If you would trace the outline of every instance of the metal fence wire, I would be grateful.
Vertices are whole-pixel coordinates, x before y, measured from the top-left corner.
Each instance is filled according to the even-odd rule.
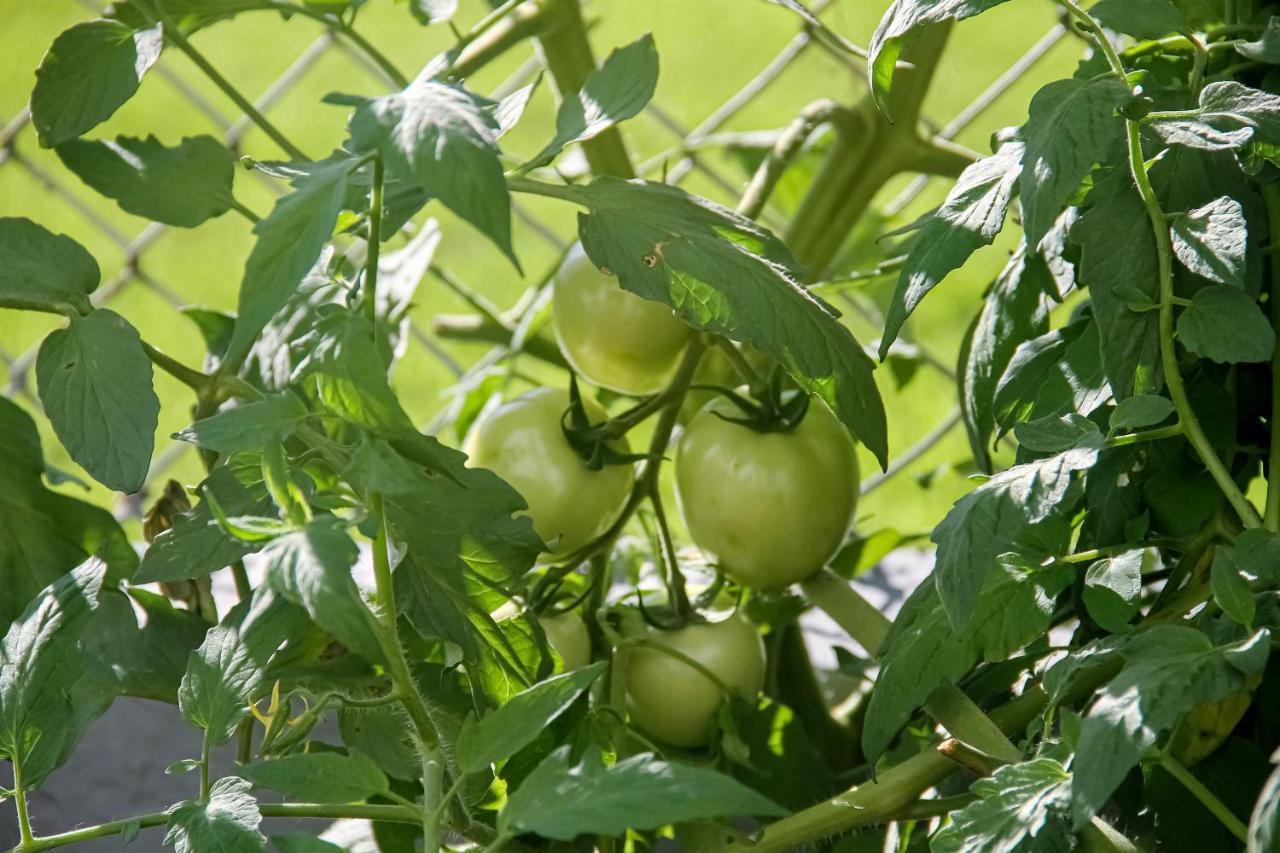
[[[0,119],[0,169],[20,169],[123,252],[124,262],[104,276],[104,283],[92,294],[95,305],[111,304],[129,289],[146,289],[177,309],[189,302],[176,287],[149,272],[148,256],[171,235],[172,227],[152,222],[135,234],[127,234],[84,200],[92,191],[66,172],[52,172],[22,153],[23,145],[35,145],[35,133],[28,108],[6,120]],[[831,49],[797,17],[798,32],[738,90],[691,129],[655,100],[645,112],[670,134],[676,156],[655,158],[637,167],[644,177],[680,184],[696,172],[707,180],[713,199],[732,207],[743,188],[743,176],[725,174],[699,153],[731,121],[778,81],[782,75],[809,51]],[[268,117],[320,64],[334,56],[382,79],[382,74],[365,56],[329,31],[310,44],[267,89],[252,99],[257,110]],[[1034,68],[1069,31],[1059,23],[1031,45],[1019,59],[976,97],[946,121],[927,120],[942,138],[952,139],[975,122],[1015,83]],[[149,74],[174,89],[220,130],[223,140],[233,152],[251,123],[246,115],[227,112],[223,105],[211,103],[185,75],[199,72],[179,67],[165,53]],[[0,363],[7,377],[4,395],[21,397],[39,408],[32,380],[37,345],[14,353],[0,340]],[[192,445],[171,441],[153,460],[146,486],[132,500],[121,496],[116,515],[121,518],[138,517],[143,509],[139,497],[153,492],[183,455],[194,452]],[[465,371],[432,332],[421,311],[411,318],[409,346],[421,348],[456,377]],[[518,218],[559,253],[567,249],[568,238],[550,224],[537,218],[516,200],[513,208]],[[953,412],[914,446],[899,450],[892,470],[901,470],[959,421]],[[524,44],[528,57],[497,92],[511,91],[535,75],[542,65],[531,43]],[[884,207],[888,214],[900,213],[925,190],[931,178],[919,175]],[[99,16],[99,7],[88,0],[61,0],[80,4],[86,20]],[[837,0],[816,0],[809,8],[819,14],[836,5]],[[278,195],[283,190],[277,183],[255,171],[254,175]],[[924,362],[946,372],[945,364],[924,351]],[[873,488],[885,479],[883,473],[863,485]],[[854,298],[845,292],[839,297],[855,308]]]

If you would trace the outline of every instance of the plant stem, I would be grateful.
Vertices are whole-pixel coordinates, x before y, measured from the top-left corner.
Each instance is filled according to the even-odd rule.
[[[844,111],[844,107],[832,100],[822,99],[809,104],[778,137],[765,159],[756,170],[737,207],[737,213],[753,220],[760,214],[782,175],[801,151],[804,144],[815,130]]]
[[[233,198],[231,201],[232,208],[242,215],[248,221],[253,224],[257,223],[262,219],[259,215],[242,203]]]
[[[153,364],[193,390],[199,392],[206,387],[211,380],[209,376],[196,369],[187,366],[160,351],[143,340],[142,345],[146,354]]]
[[[726,338],[718,337],[714,341],[726,355],[741,378],[745,382],[752,397],[759,401],[768,400],[769,390],[768,382],[759,374],[742,353],[735,342]]]
[[[208,801],[210,793],[210,776],[209,767],[211,752],[211,745],[207,730],[205,730],[202,740],[199,774],[199,800],[202,804]]]
[[[19,849],[26,848],[33,842],[33,836],[28,811],[28,805],[22,776],[21,763],[17,755],[11,756],[14,790],[14,800],[18,818],[21,842]]]
[[[310,159],[297,147],[292,143],[198,51],[172,22],[162,16],[165,37],[171,41],[231,100],[244,112],[246,116],[274,141],[291,157],[298,160],[306,161]]]
[[[342,35],[350,41],[378,66],[393,84],[402,89],[408,85],[409,81],[389,59],[375,46],[337,16],[328,14],[300,3],[296,4],[269,0],[268,7],[277,10],[306,17],[321,23],[333,31]]]
[[[423,778],[423,797],[421,818],[423,830],[423,853],[439,853],[441,846],[441,821],[443,809],[443,770],[441,761],[435,756],[424,753],[422,762]]]
[[[1161,758],[1161,767],[1177,780],[1236,837],[1242,842],[1247,840],[1248,829],[1240,819],[1211,791],[1176,759],[1166,753]]]
[[[1113,448],[1132,445],[1145,442],[1160,440],[1183,435],[1185,431],[1181,423],[1174,425],[1107,438],[1102,445],[1106,448]]]
[[[372,327],[376,338],[377,312],[376,293],[380,252],[383,198],[384,166],[381,155],[374,157],[369,215],[369,233],[362,299],[364,314]]]
[[[1268,463],[1268,484],[1264,517],[1265,527],[1274,532],[1280,532],[1280,346],[1276,347],[1272,359],[1272,396],[1270,449]],[[1263,185],[1262,192],[1268,215],[1271,245],[1280,247],[1280,190],[1274,184]],[[1269,258],[1271,287],[1269,296],[1272,324],[1275,329],[1280,330],[1280,258]]]

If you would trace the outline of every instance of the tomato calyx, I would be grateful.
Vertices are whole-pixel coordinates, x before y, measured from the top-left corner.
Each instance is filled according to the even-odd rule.
[[[609,465],[627,465],[649,458],[647,454],[622,452],[614,448],[611,443],[626,433],[626,427],[619,431],[618,425],[627,415],[593,424],[585,408],[575,375],[571,374],[569,390],[570,404],[561,416],[561,426],[565,439],[577,455],[583,459],[589,470],[598,471]],[[642,404],[631,411],[637,411],[646,407]]]
[[[694,385],[690,388],[712,392],[727,399],[743,414],[739,417],[713,410],[714,415],[724,421],[746,427],[757,433],[789,433],[795,430],[804,419],[810,404],[810,397],[806,393],[784,390],[782,370],[775,370],[765,392],[758,398],[750,398],[732,389],[717,385]]]

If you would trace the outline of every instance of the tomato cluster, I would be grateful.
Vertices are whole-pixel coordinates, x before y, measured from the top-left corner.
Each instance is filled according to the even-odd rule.
[[[854,445],[846,430],[822,403],[811,402],[793,421],[744,416],[734,392],[718,394],[698,384],[705,403],[687,420],[675,450],[674,475],[678,505],[692,540],[726,576],[754,590],[779,590],[816,574],[839,547],[852,521],[858,494],[858,468]],[[491,412],[474,426],[465,445],[471,464],[495,470],[525,498],[536,531],[548,545],[548,560],[580,558],[597,544],[605,548],[637,485],[626,436],[605,435],[609,458],[584,453],[582,442],[573,440],[572,396],[564,390],[542,387],[526,393]],[[647,735],[672,747],[705,747],[714,731],[716,713],[728,695],[750,700],[763,688],[766,655],[757,629],[737,612],[717,620],[686,612],[674,628],[650,626],[640,635],[622,639],[627,657],[625,686],[630,720]],[[553,321],[561,350],[578,376],[603,389],[631,396],[659,394],[669,387],[695,334],[670,308],[626,292],[575,246],[553,280]],[[539,617],[548,642],[568,670],[588,663],[592,654],[584,618],[572,611]],[[582,392],[580,411],[592,429],[614,423],[600,404]],[[726,374],[723,356],[713,372]]]

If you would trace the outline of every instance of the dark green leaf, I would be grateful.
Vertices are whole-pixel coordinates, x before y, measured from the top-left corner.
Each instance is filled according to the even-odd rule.
[[[304,802],[333,803],[348,803],[362,801],[388,790],[389,783],[385,775],[370,758],[359,752],[344,753],[326,752],[297,753],[269,760],[250,763],[240,768],[241,774],[254,783],[280,793],[291,799]]]
[[[144,139],[119,136],[115,142],[74,140],[58,145],[57,152],[63,163],[95,191],[114,200],[128,213],[179,227],[194,227],[231,209],[234,204],[232,189],[236,158],[222,143],[210,136],[185,137],[178,147],[166,147],[152,135]]]
[[[96,261],[80,244],[65,235],[55,234],[28,219],[0,217],[0,308],[87,313],[93,308],[87,296],[99,285],[100,271]]]
[[[885,323],[885,329],[880,346],[880,358],[885,358],[903,323],[928,293],[952,271],[959,268],[980,247],[991,244],[1003,226],[1013,190],[1021,172],[1024,149],[1022,142],[1005,142],[994,155],[981,159],[963,171],[941,207],[926,224],[912,247],[901,273]]]
[[[1070,825],[1071,793],[1071,775],[1056,761],[1050,758],[1039,758],[1028,762],[1000,767],[989,778],[975,781],[970,790],[981,799],[950,815],[953,820],[931,839],[930,848],[933,853],[981,853],[998,850],[1070,851],[1075,844]]]
[[[1280,767],[1272,772],[1258,796],[1248,827],[1247,853],[1273,853],[1280,844]],[[1271,756],[1272,763],[1280,762],[1280,752]]]
[[[1247,293],[1236,287],[1222,285],[1203,288],[1195,293],[1189,306],[1184,309],[1177,320],[1178,340],[1189,350],[1197,355],[1222,363],[1262,362],[1270,359],[1275,346],[1275,334],[1267,317]]]
[[[1081,595],[1090,616],[1105,630],[1118,633],[1123,631],[1138,609],[1142,585],[1142,573],[1150,553],[1143,549],[1134,549],[1093,563],[1086,571],[1085,582]]]
[[[1062,416],[1049,416],[1016,426],[1014,431],[1020,445],[1032,451],[1046,453],[1055,453],[1075,448],[1100,447],[1103,439],[1100,430],[1093,422],[1079,414],[1072,413]]]
[[[1262,528],[1254,528],[1243,531],[1237,536],[1234,547],[1234,559],[1239,569],[1265,581],[1272,581],[1280,579],[1280,536],[1273,532]]]
[[[1236,45],[1237,52],[1249,59],[1270,64],[1280,64],[1280,18],[1271,16],[1261,37],[1257,40]]]
[[[1237,200],[1224,196],[1172,220],[1172,242],[1175,255],[1189,270],[1212,282],[1243,288],[1247,239],[1247,226],[1242,205]]]
[[[172,703],[177,702],[177,692],[191,652],[201,644],[209,625],[196,613],[176,607],[164,596],[139,588],[131,588],[127,594],[111,590],[102,592],[97,610],[81,644],[87,678],[96,682],[109,694],[143,698]],[[134,608],[145,614],[145,622],[140,627]]]
[[[298,425],[308,414],[307,409],[294,393],[284,392],[240,405],[196,422],[175,435],[175,439],[189,442],[220,453],[259,450],[269,444],[275,444],[290,436]]]
[[[1120,430],[1133,430],[1157,425],[1174,413],[1175,409],[1171,401],[1165,397],[1154,395],[1136,395],[1123,400],[1117,405],[1110,418],[1110,427],[1113,431]]]
[[[400,92],[365,102],[356,108],[350,123],[351,142],[358,152],[379,150],[391,170],[403,177],[415,179],[422,189],[490,238],[518,267],[511,241],[510,202],[497,143],[500,127],[492,113],[493,103],[458,86],[421,78]]]
[[[499,817],[500,832],[526,831],[557,840],[568,840],[585,833],[619,836],[629,829],[641,831],[673,824],[743,815],[774,816],[786,813],[779,806],[729,777],[709,769],[660,761],[651,754],[636,755],[605,769],[591,759],[574,768],[570,762],[570,747],[564,746],[553,753],[538,766],[509,798]]]
[[[555,138],[523,168],[528,169],[547,164],[570,144],[591,139],[608,128],[637,115],[653,96],[659,73],[658,54],[651,34],[646,34],[630,45],[614,50],[600,67],[589,74],[580,90],[563,98],[557,113]]]
[[[1188,25],[1180,9],[1170,0],[1102,0],[1089,9],[1089,14],[1109,29],[1142,39],[1156,39],[1166,35],[1182,32]]]
[[[149,470],[159,412],[159,401],[152,387],[152,366],[136,330],[124,318],[106,309],[99,309],[82,318],[74,314],[68,327],[51,332],[41,345],[35,366],[40,400],[60,440],[69,453],[90,475],[109,488],[131,494],[141,490]]]
[[[1237,149],[1254,139],[1271,144],[1280,143],[1280,96],[1257,90],[1234,81],[1212,82],[1201,90],[1198,108],[1188,113],[1173,113],[1168,117],[1154,117],[1148,126],[1167,143],[1211,150]]]
[[[601,662],[545,680],[516,695],[509,701],[477,722],[474,718],[468,718],[457,740],[456,746],[458,761],[464,773],[478,772],[490,765],[510,757],[538,737],[544,728],[560,715],[591,685],[604,669],[605,664]]]
[[[995,388],[992,404],[994,421],[1004,430],[1030,416],[1052,370],[1064,360],[1068,346],[1078,339],[1084,328],[1082,324],[1077,323],[1050,331],[1019,344],[1009,361]]]
[[[208,801],[203,803],[189,801],[178,804],[169,811],[168,830],[164,840],[165,845],[173,845],[177,853],[256,853],[265,849],[265,838],[259,831],[261,816],[257,803],[251,794],[249,781],[230,775],[213,783]]]
[[[42,147],[52,147],[80,136],[109,117],[137,91],[143,75],[159,58],[165,40],[160,26],[136,30],[118,21],[94,20],[75,25],[61,33],[53,42],[36,72],[36,82],[31,98],[31,116]]]
[[[1219,545],[1215,550],[1211,571],[1211,587],[1215,601],[1225,614],[1234,621],[1247,627],[1252,627],[1255,613],[1255,601],[1247,579],[1243,576],[1235,561],[1232,549]]]
[[[623,287],[639,296],[668,304],[690,325],[745,342],[775,356],[801,387],[819,396],[883,464],[887,464],[887,431],[884,410],[872,373],[874,365],[832,309],[798,286],[786,269],[794,264],[782,243],[768,231],[722,207],[663,184],[598,177],[590,186],[575,189],[592,210],[579,218],[579,234],[587,254],[596,265],[616,275]]]

